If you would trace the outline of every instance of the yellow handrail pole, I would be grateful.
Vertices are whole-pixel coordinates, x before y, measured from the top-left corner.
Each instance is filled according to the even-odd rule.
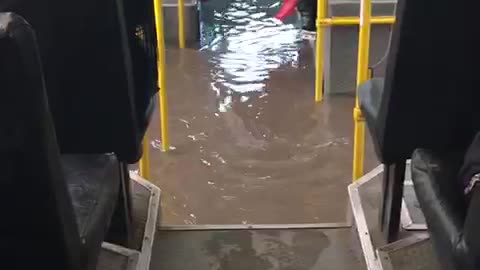
[[[140,176],[145,179],[150,179],[150,163],[149,146],[149,142],[146,134],[145,136],[142,143],[143,150],[143,154],[141,159],[139,163],[139,168]]]
[[[162,0],[154,0],[155,17],[155,21],[157,41],[158,67],[158,81],[159,92],[158,96],[159,100],[160,121],[161,137],[162,151],[168,151],[169,149],[168,105],[165,78],[165,74],[166,70],[165,65],[165,44],[164,37],[163,33],[164,27]]]
[[[324,69],[323,44],[325,25],[321,24],[322,20],[326,19],[326,0],[317,0],[317,15],[316,26],[317,30],[316,41],[315,64],[315,75],[316,73],[315,82],[315,102],[321,102],[323,99],[323,75]]]
[[[177,14],[178,20],[178,36],[179,48],[183,49],[184,47],[185,49],[185,17],[184,4],[184,0],[178,0],[178,9],[177,7],[178,16]]]
[[[368,72],[369,50],[370,41],[371,21],[371,0],[361,0],[361,11],[359,33],[358,55],[357,72],[357,91],[359,85],[368,79]],[[363,175],[364,157],[365,135],[365,119],[364,119],[359,106],[358,93],[355,99],[355,106],[353,112],[353,116],[355,125],[354,130],[353,168],[352,177],[354,182]]]
[[[360,17],[356,17],[354,16],[350,17],[348,16],[342,17],[344,16],[340,17],[336,17],[326,18],[319,22],[323,25],[341,26],[350,25],[359,25],[360,23]],[[395,21],[395,16],[374,16],[376,17],[371,17],[370,22],[372,24],[393,24]]]

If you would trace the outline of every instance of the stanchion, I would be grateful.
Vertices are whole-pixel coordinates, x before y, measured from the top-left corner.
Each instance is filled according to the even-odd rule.
[[[371,21],[371,0],[361,0],[361,11],[359,32],[358,55],[356,85],[357,83],[357,90],[359,85],[368,79],[369,69],[368,69],[370,41]],[[353,112],[353,117],[355,125],[354,128],[354,138],[353,161],[353,167],[352,176],[354,182],[363,175],[365,139],[365,120],[361,112],[357,91],[356,91],[355,104]]]
[[[143,154],[141,159],[139,163],[139,172],[141,177],[145,179],[150,179],[150,164],[149,145],[149,141],[147,137],[147,135],[145,135],[145,136],[142,143],[143,150]]]
[[[317,18],[316,23],[317,33],[316,37],[315,66],[315,102],[321,102],[323,99],[323,74],[324,70],[323,47],[323,42],[325,27],[321,22],[326,19],[326,0],[317,0]]]
[[[178,36],[179,48],[183,49],[184,47],[185,49],[185,21],[184,0],[178,0],[178,9],[177,7],[178,16],[177,14],[178,20]]]
[[[159,92],[158,96],[159,100],[160,123],[162,151],[169,151],[169,136],[168,113],[168,107],[166,86],[165,79],[165,74],[166,70],[165,65],[165,51],[164,30],[163,9],[162,4],[162,0],[154,0],[155,18],[157,41],[158,69],[158,82]]]

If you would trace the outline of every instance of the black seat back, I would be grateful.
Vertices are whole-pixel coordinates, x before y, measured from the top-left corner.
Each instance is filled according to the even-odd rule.
[[[1,240],[0,251],[2,255],[2,269],[30,269],[36,266],[41,268],[46,266],[50,269],[79,269],[80,265],[78,251],[80,242],[67,187],[62,175],[59,159],[59,151],[56,143],[54,130],[48,108],[39,55],[33,30],[21,17],[10,13],[0,13],[0,126],[0,162],[2,166],[0,197],[0,205],[2,216],[0,224]]]
[[[89,0],[85,1],[59,0],[38,1],[32,0],[13,0],[0,4],[0,11],[13,11],[23,16],[32,24],[38,36],[41,57],[44,62],[44,69],[49,99],[60,148],[63,153],[93,153],[116,152],[123,161],[134,162],[140,157],[140,144],[152,110],[153,96],[156,91],[156,53],[154,47],[153,9],[145,5],[134,8],[132,0],[126,5],[124,0]],[[127,12],[129,20],[124,17]]]
[[[158,90],[157,55],[156,33],[154,9],[154,1],[146,0],[124,0],[124,7],[127,32],[132,59],[134,80],[135,84],[135,101],[137,117],[140,127],[141,134],[143,134],[148,125],[152,111],[154,110],[155,100],[152,98]]]
[[[476,104],[480,95],[478,90],[476,68],[478,61],[478,41],[479,27],[472,21],[473,9],[469,0],[455,1],[447,0],[433,1],[399,0],[397,8],[397,19],[393,31],[378,121],[375,128],[370,128],[380,157],[385,164],[409,158],[415,148],[422,147],[432,149],[460,148],[468,145],[480,123],[473,120],[479,115],[480,107]]]

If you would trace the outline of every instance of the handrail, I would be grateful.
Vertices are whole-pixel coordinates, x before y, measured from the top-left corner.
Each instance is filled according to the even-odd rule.
[[[168,107],[166,87],[165,76],[166,69],[165,64],[165,49],[164,30],[163,9],[162,0],[154,0],[154,8],[157,50],[157,65],[158,85],[159,91],[158,95],[159,103],[159,120],[161,143],[161,150],[164,152],[168,151],[170,147],[169,136],[168,113]],[[143,178],[148,179],[150,171],[150,163],[149,154],[150,144],[146,134],[143,140],[143,155],[139,163],[140,174]]]
[[[320,24],[323,25],[359,25],[362,18],[353,16],[337,17],[333,16],[335,17],[327,18],[320,20]],[[396,21],[394,16],[374,16],[376,17],[371,17],[371,24],[392,24]]]
[[[357,75],[356,80],[357,90],[359,85],[368,79],[369,75],[369,68],[368,64],[369,60],[369,54],[371,27],[371,0],[361,0],[361,6],[360,11],[361,13],[360,20],[358,50]],[[355,181],[363,175],[365,139],[365,120],[360,109],[358,94],[356,90],[355,101],[355,106],[353,110],[354,128],[353,166],[352,173],[352,180]]]
[[[178,0],[177,14],[178,20],[178,38],[179,48],[181,49],[185,48],[185,17],[184,0]]]
[[[139,163],[139,173],[141,177],[148,180],[150,176],[150,161],[149,148],[150,144],[149,143],[148,137],[149,136],[145,135],[142,143],[143,153],[142,157]]]
[[[371,0],[361,0],[361,8],[359,17],[352,16],[340,17],[326,17],[327,0],[317,0],[317,17],[316,24],[317,28],[316,49],[316,57],[315,102],[321,102],[323,99],[323,93],[324,89],[323,80],[324,67],[323,58],[323,43],[325,27],[343,25],[359,25],[359,36],[356,83],[357,87],[369,78],[371,73],[369,69],[368,59],[369,59],[370,40],[371,24],[393,24],[395,21],[395,16],[371,16]],[[354,130],[353,162],[352,175],[352,180],[355,181],[363,175],[364,168],[365,128],[365,120],[361,112],[357,93],[355,96],[355,105],[353,110]]]
[[[158,82],[159,92],[158,96],[159,100],[160,122],[159,124],[161,131],[161,139],[162,151],[168,151],[169,149],[168,108],[166,87],[165,76],[166,71],[165,62],[165,50],[164,29],[164,25],[162,0],[154,0],[155,16],[156,33],[157,37],[158,71]]]
[[[326,23],[328,19],[326,16],[327,4],[327,0],[317,0],[317,13],[316,26],[317,30],[316,41],[315,66],[315,76],[316,74],[315,83],[315,102],[319,102],[323,100],[323,71],[324,73],[323,50],[324,26],[329,25],[324,23]]]
[[[327,0],[317,0],[317,15],[316,26],[317,30],[316,45],[316,68],[315,91],[315,102],[321,102],[323,98],[324,87],[323,82],[324,65],[323,60],[323,49],[324,35],[325,27],[335,26],[358,25],[361,23],[361,17],[352,16],[330,17],[326,17],[327,4]],[[395,21],[395,16],[370,16],[370,24],[393,24]]]

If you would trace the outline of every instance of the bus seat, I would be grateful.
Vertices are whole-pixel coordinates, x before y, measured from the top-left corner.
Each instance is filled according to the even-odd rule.
[[[111,232],[110,222],[116,213],[125,204],[119,203],[122,193],[120,189],[124,180],[121,165],[113,154],[80,154],[61,155],[56,141],[55,130],[49,110],[43,75],[34,30],[24,19],[14,13],[0,13],[0,87],[1,91],[0,106],[0,162],[2,166],[0,197],[0,210],[2,217],[0,224],[2,267],[6,269],[29,269],[33,267],[41,269],[94,270],[102,243]]]
[[[430,2],[410,0],[399,0],[397,4],[396,19],[393,29],[385,76],[384,80],[374,79],[364,83],[358,87],[360,106],[372,138],[374,147],[378,157],[385,166],[382,209],[381,214],[381,226],[388,241],[394,241],[399,230],[399,224],[405,164],[416,148],[422,148],[446,151],[454,151],[465,148],[469,144],[480,124],[473,120],[479,115],[479,108],[473,102],[479,98],[479,91],[475,91],[475,68],[478,58],[478,44],[475,40],[478,30],[471,18],[463,14],[471,14],[472,7],[465,1],[452,2],[447,0],[437,1],[433,10]],[[438,27],[438,23],[449,21],[444,27]]]
[[[153,7],[143,4],[135,8],[134,3],[143,3],[148,1],[112,0],[93,1],[51,0],[41,2],[33,0],[12,0],[0,3],[0,11],[12,11],[24,17],[34,28],[37,34],[51,110],[56,128],[58,142],[62,153],[99,153],[114,152],[122,162],[135,163],[141,156],[141,143],[155,106],[155,95],[158,90],[157,83],[156,54]]]
[[[144,133],[150,121],[151,116],[156,104],[156,98],[151,99],[158,91],[157,53],[157,43],[154,12],[154,2],[149,0],[124,0],[124,11],[128,40],[131,50],[131,55],[133,67],[133,74],[135,85],[135,101],[137,117],[142,135]]]
[[[480,206],[477,200],[470,206],[475,210],[470,213],[467,212],[468,207],[462,191],[459,182],[455,181],[458,177],[458,173],[463,161],[463,151],[453,152],[448,151],[442,152],[434,151],[426,149],[417,149],[412,156],[412,176],[414,183],[417,196],[423,212],[428,224],[428,228],[442,269],[449,270],[473,270],[480,269],[480,250],[474,248],[479,244],[470,245],[469,240],[479,243],[479,237],[468,238],[480,228],[478,226],[472,227],[467,226],[467,217],[476,220],[477,225],[480,220],[478,213]]]

